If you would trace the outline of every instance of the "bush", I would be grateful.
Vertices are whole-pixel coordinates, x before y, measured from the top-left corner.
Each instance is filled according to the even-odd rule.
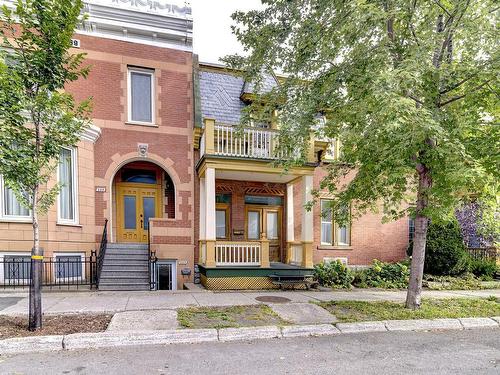
[[[360,283],[360,288],[365,284],[370,287],[387,288],[389,289],[394,288],[407,288],[409,277],[409,269],[407,265],[403,263],[386,263],[376,260],[374,260],[371,267],[363,271],[359,271],[365,274],[361,274],[357,275],[357,279]]]
[[[458,222],[455,220],[444,224],[438,223],[430,223],[428,228],[425,259],[424,272],[434,275],[458,275],[469,270],[470,266],[470,259],[463,241]],[[412,245],[411,243],[408,252],[411,256]]]
[[[470,273],[463,273],[460,277],[446,276],[442,276],[424,275],[423,285],[427,287],[432,290],[475,290],[482,289],[482,286],[480,280]]]
[[[476,276],[484,280],[492,280],[494,275],[497,271],[497,266],[494,261],[479,259],[471,259],[469,265],[469,271]]]
[[[339,261],[328,262],[327,263],[323,262],[314,266],[314,276],[317,281],[323,286],[335,288],[350,288],[353,280],[354,279],[353,272],[344,265]]]

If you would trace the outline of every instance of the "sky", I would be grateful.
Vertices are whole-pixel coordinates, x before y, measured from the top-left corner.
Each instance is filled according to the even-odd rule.
[[[239,53],[243,53],[242,47],[232,33],[230,28],[233,22],[230,16],[234,11],[239,10],[246,11],[252,9],[257,9],[261,7],[260,0],[191,0],[192,11],[193,15],[193,45],[194,53],[198,54],[200,62],[220,63],[219,58],[229,54]]]

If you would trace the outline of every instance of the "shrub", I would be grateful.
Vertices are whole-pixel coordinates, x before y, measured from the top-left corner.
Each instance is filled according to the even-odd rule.
[[[374,259],[372,266],[366,270],[364,270],[365,276],[359,276],[360,281],[364,278],[367,285],[371,287],[388,288],[403,288],[407,287],[409,278],[409,269],[407,265],[403,263],[385,263]]]
[[[484,280],[492,280],[496,272],[498,267],[494,261],[479,259],[471,259],[469,266],[469,271],[475,275],[475,276],[479,277]]]
[[[350,288],[353,280],[354,279],[353,272],[344,265],[339,261],[325,262],[323,262],[314,266],[314,276],[317,281],[323,286],[335,288]]]
[[[367,270],[357,270],[355,271],[354,272],[354,278],[352,284],[357,287],[360,288],[368,288],[369,286],[367,280],[368,279]]]
[[[465,245],[463,241],[458,222],[456,220],[446,223],[430,223],[428,228],[425,259],[424,272],[435,275],[457,275],[469,270],[470,264],[470,258],[467,253]],[[411,256],[411,243],[408,252]]]
[[[470,273],[463,273],[460,277],[446,276],[442,276],[424,275],[424,280],[423,285],[427,287],[432,290],[475,290],[482,289],[482,286],[480,280]]]

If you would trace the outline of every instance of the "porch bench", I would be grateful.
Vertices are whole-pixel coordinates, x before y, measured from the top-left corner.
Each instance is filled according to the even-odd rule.
[[[294,290],[295,285],[303,285],[308,291],[311,287],[315,287],[319,284],[317,281],[311,280],[313,277],[313,275],[282,275],[272,274],[268,276],[271,278],[274,285],[278,285],[280,289],[285,289],[286,287],[290,287]]]

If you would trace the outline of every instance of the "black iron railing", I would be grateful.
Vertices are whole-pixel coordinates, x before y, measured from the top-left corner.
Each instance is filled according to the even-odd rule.
[[[92,251],[91,256],[87,257],[78,254],[72,255],[56,256],[52,258],[44,258],[42,264],[42,287],[75,289],[85,286],[90,288],[97,287],[97,259],[95,251]],[[29,288],[31,281],[31,260],[30,256],[26,256],[4,255],[3,259],[0,264],[3,271],[3,277],[0,281],[0,285],[3,289],[12,288]]]
[[[97,256],[97,262],[96,283],[98,287],[99,283],[99,282],[103,264],[104,259],[107,245],[107,229],[108,219],[105,219],[103,231],[101,240],[98,253]]]
[[[156,252],[151,249],[151,220],[149,220],[148,227],[148,254],[149,264],[148,268],[150,284],[150,290],[156,290],[156,282],[157,278],[156,273],[156,263],[157,261]]]

